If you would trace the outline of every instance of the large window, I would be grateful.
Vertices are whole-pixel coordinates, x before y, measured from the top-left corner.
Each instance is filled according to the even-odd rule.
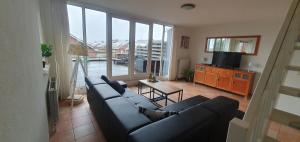
[[[173,32],[172,27],[162,25],[158,24],[153,24],[153,32],[152,51],[152,60],[151,71],[154,75],[159,76],[166,78],[168,77],[169,68],[170,64],[170,60],[172,43],[172,36]]]
[[[69,23],[70,37],[70,43],[73,44],[82,44],[83,46],[83,26],[82,13],[82,9],[83,8],[71,5],[70,5],[67,6]],[[82,68],[80,68],[77,70],[81,73],[77,74],[77,82],[76,86],[78,87],[80,86],[84,86],[84,76]],[[74,61],[76,60],[76,56],[72,56],[72,60]],[[73,66],[75,65],[73,62]]]
[[[155,24],[153,24],[153,33],[152,50],[152,58],[153,66],[151,66],[151,71],[155,76],[159,76],[160,68],[161,58],[162,52],[163,36],[163,25]]]
[[[148,73],[152,73],[157,76],[168,76],[170,61],[170,53],[172,45],[172,27],[169,27],[162,24],[154,24],[150,22],[141,22],[133,18],[119,16],[105,11],[100,11],[80,4],[72,5],[68,4],[67,7],[68,11],[71,43],[77,43],[81,44],[88,49],[88,57],[85,58],[85,68],[89,76],[98,77],[102,75],[106,75],[110,78],[115,79],[129,80],[134,79],[141,79],[146,77]],[[83,74],[78,79],[83,82]],[[80,68],[79,72],[83,72]],[[148,46],[152,45],[151,48]]]
[[[169,26],[164,26],[164,39],[162,51],[161,63],[160,76],[163,76],[164,78],[168,78],[169,74],[169,70],[171,61],[171,51],[173,44],[173,28]]]
[[[68,12],[69,26],[70,32],[71,42],[83,42],[83,27],[82,12],[82,8],[80,7],[75,6],[71,5],[69,5],[67,6]]]
[[[94,76],[107,75],[107,59],[106,32],[106,13],[89,9],[85,9],[86,29],[86,42],[88,50],[88,57],[87,62],[88,68],[87,68],[89,77],[90,76]]]
[[[112,18],[112,76],[115,76],[128,75],[129,71],[128,73],[129,51],[129,45],[130,27],[130,23],[129,21],[116,18]]]
[[[135,54],[134,73],[136,74],[141,73],[145,73],[147,72],[148,54],[149,36],[149,25],[140,23],[136,23],[135,26],[136,27],[135,32]]]

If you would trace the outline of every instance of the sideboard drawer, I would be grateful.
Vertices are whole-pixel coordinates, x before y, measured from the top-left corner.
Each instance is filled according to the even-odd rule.
[[[195,67],[194,82],[203,84],[220,89],[235,93],[240,95],[247,96],[251,93],[252,86],[255,74],[255,72],[249,72],[240,70],[221,68],[207,65],[203,64],[196,64]]]
[[[196,64],[195,67],[195,71],[204,72],[205,72],[205,66],[200,64]]]

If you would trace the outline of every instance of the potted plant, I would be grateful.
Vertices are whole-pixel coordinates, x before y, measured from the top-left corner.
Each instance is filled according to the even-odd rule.
[[[188,82],[192,82],[193,81],[194,71],[191,69],[186,69],[183,73],[183,75],[186,81]]]
[[[41,48],[43,60],[42,63],[43,61],[43,69],[45,67],[47,60],[47,58],[51,56],[52,54],[52,50],[51,45],[44,43],[42,43],[41,46]]]

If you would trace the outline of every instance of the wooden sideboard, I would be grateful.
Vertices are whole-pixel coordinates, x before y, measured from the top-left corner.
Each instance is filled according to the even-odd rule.
[[[195,66],[194,83],[199,83],[203,84],[220,89],[235,93],[240,95],[247,96],[251,93],[253,82],[255,76],[255,72],[251,72],[238,70],[221,68],[207,65],[203,64],[196,64]]]

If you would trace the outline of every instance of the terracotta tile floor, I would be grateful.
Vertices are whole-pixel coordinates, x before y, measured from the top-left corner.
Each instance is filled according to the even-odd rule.
[[[60,104],[59,120],[57,124],[57,132],[50,138],[50,142],[106,142],[106,141],[94,117],[89,108],[89,103],[85,100],[84,102],[78,105],[74,106],[73,110],[70,109],[69,104],[63,101]],[[184,82],[182,81],[166,81],[166,83],[171,84],[180,88],[183,88],[184,92],[183,99],[186,99],[194,96],[199,95],[205,96],[209,98],[213,98],[217,96],[225,96],[239,101],[240,104],[239,109],[245,111],[248,105],[249,101],[246,97],[236,95],[209,87],[203,85]],[[300,142],[300,133],[296,130],[274,122],[272,122],[268,134],[273,136],[282,142]],[[85,90],[83,87],[76,90],[77,94],[81,94],[85,95]],[[132,86],[128,88],[137,92],[137,86]],[[176,100],[177,100],[177,95],[171,95],[170,98]],[[158,103],[163,105],[163,102]],[[169,105],[171,102],[168,102]]]
[[[285,125],[282,125],[276,122],[270,122],[268,133],[269,136],[276,139],[280,142],[300,142],[300,131],[296,129],[294,129]]]
[[[52,136],[50,138],[50,142],[106,142],[106,141],[89,107],[88,103],[85,98],[84,102],[78,105],[74,106],[73,110],[71,110],[70,105],[66,102],[64,101],[60,102],[60,105],[59,120],[56,127],[56,133]]]
[[[190,98],[194,96],[201,95],[209,98],[213,98],[219,96],[225,96],[236,100],[239,101],[239,108],[241,111],[245,111],[247,107],[250,100],[246,97],[241,96],[239,95],[231,94],[231,93],[209,87],[204,85],[191,83],[183,81],[165,81],[165,83],[178,87],[183,89],[183,100]],[[177,100],[178,95],[176,94],[172,95],[170,95],[170,98],[174,100]],[[137,93],[137,87],[133,86],[135,87],[130,87],[131,90],[135,90]],[[148,95],[147,97],[149,97]]]

